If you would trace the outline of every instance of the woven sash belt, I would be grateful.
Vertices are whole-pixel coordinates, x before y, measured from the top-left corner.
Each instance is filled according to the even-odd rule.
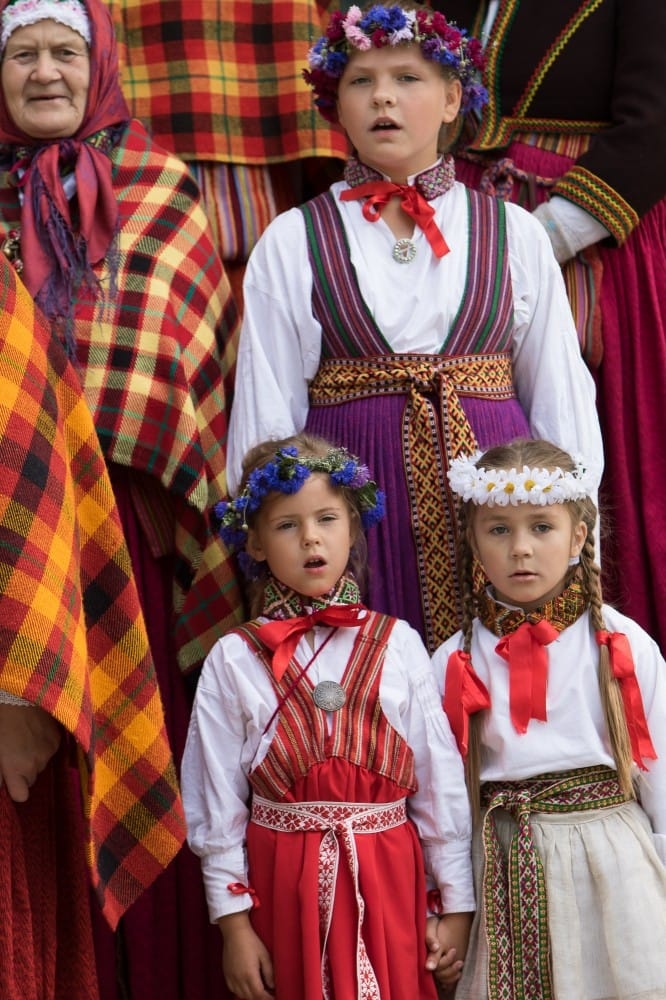
[[[369,1000],[380,996],[378,983],[368,957],[362,934],[362,927],[365,904],[360,892],[358,877],[358,859],[355,841],[355,835],[380,832],[404,824],[407,819],[405,799],[383,804],[362,803],[358,804],[329,802],[279,803],[254,795],[253,799],[251,821],[257,825],[282,832],[324,832],[319,849],[318,870],[320,930],[322,945],[322,988],[324,1000],[331,996],[329,983],[327,943],[330,928],[341,849],[352,876],[357,904],[357,938],[358,1000]]]
[[[619,786],[616,772],[604,765],[538,776],[521,782],[487,782],[482,787],[483,803],[486,807],[482,833],[485,857],[484,892],[487,937],[489,950],[488,975],[488,1000],[552,1000],[552,991],[548,953],[548,933],[545,880],[541,860],[531,836],[530,813],[566,813],[592,810],[621,805],[626,799]],[[498,808],[506,811],[515,819],[518,828],[512,839],[507,862],[499,842],[493,813]]]
[[[328,359],[323,362],[309,388],[310,406],[328,406],[381,395],[404,395],[406,399],[402,420],[401,437],[414,534],[417,550],[427,645],[431,652],[459,627],[460,613],[456,557],[456,515],[446,476],[448,463],[462,453],[473,453],[478,445],[461,403],[462,396],[505,401],[515,398],[510,354],[506,353],[446,357],[438,355],[393,355],[356,359]]]

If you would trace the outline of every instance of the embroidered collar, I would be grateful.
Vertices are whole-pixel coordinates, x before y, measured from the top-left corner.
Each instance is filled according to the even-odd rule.
[[[494,634],[501,637],[512,633],[525,622],[533,624],[546,619],[559,633],[576,622],[587,609],[588,603],[583,594],[579,580],[573,580],[565,590],[551,601],[530,612],[524,612],[518,609],[510,608],[496,601],[488,590],[484,590],[478,597],[478,617],[482,624]]]
[[[416,176],[414,180],[414,186],[425,199],[429,201],[447,192],[453,185],[455,181],[455,167],[452,155],[446,155],[434,165]],[[345,166],[344,173],[344,179],[347,183],[352,188],[371,181],[381,181],[386,179],[381,173],[365,164],[354,156],[350,156]]]
[[[351,575],[344,575],[330,591],[320,597],[308,598],[287,587],[274,577],[270,576],[264,588],[264,601],[261,615],[274,620],[283,620],[305,616],[334,605],[360,604],[360,593],[358,585]]]

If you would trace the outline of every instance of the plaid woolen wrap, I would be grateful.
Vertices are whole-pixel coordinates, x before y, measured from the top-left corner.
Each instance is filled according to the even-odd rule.
[[[157,4],[140,0],[107,0],[118,33],[123,89],[133,115],[146,122],[155,138],[184,159],[249,164],[269,164],[313,156],[346,158],[347,146],[343,130],[327,124],[314,108],[310,89],[302,78],[308,49],[322,33],[328,10],[338,6],[328,0],[163,0]]]
[[[227,419],[232,393],[239,323],[237,310],[212,237],[196,183],[183,163],[151,141],[141,123],[133,121],[112,153],[113,187],[119,210],[115,286],[106,261],[94,268],[103,289],[99,301],[80,300],[75,307],[78,370],[106,461],[144,473],[162,486],[172,506],[162,513],[146,502],[142,522],[155,552],[175,554],[173,605],[176,614],[175,643],[182,670],[198,667],[218,637],[241,620],[242,599],[227,552],[210,527],[207,513],[227,493],[225,476]],[[5,232],[19,221],[19,204],[15,186],[0,187],[0,225]]]
[[[184,841],[185,828],[175,771],[165,731],[162,708],[141,611],[111,487],[92,421],[74,371],[23,287],[0,256],[0,666],[0,688],[47,710],[74,738],[78,747],[84,810],[90,828],[86,852],[96,896],[111,927],[173,858]]]

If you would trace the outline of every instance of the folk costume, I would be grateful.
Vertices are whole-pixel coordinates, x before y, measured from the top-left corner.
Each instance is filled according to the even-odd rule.
[[[425,971],[426,888],[440,891],[444,912],[472,911],[469,813],[460,760],[445,719],[443,726],[428,657],[418,636],[407,624],[358,606],[358,587],[345,577],[332,595],[307,607],[301,597],[270,578],[267,586],[263,616],[222,637],[206,661],[197,692],[183,765],[183,791],[191,846],[202,860],[211,920],[250,907],[252,924],[273,957],[277,1000],[367,996],[435,998],[433,976]],[[343,627],[315,623],[313,649],[302,635],[282,674],[276,665],[276,642],[261,632],[294,624],[316,607],[354,615]],[[342,689],[345,704],[320,702],[322,681]]]
[[[654,641],[637,624],[610,607],[603,606],[606,635],[596,638],[579,585],[574,581],[562,594],[530,614],[495,601],[489,592],[482,597],[480,618],[474,620],[469,666],[488,694],[490,706],[482,711],[481,738],[482,825],[475,837],[475,874],[478,906],[462,977],[455,994],[465,1000],[523,996],[598,1000],[603,997],[661,1000],[666,996],[666,975],[662,955],[666,914],[666,666]],[[627,801],[619,788],[599,691],[599,641],[609,642],[618,669],[634,754],[638,801]],[[534,686],[526,702],[519,687],[513,639],[521,628],[551,630],[536,641],[545,652],[547,681],[543,706]],[[433,656],[433,666],[446,704],[448,684],[457,685],[461,633],[448,640]],[[452,727],[459,738],[464,731],[464,712],[456,710],[456,698],[448,702]],[[527,717],[520,722],[522,703],[528,704]]]
[[[229,0],[221,4],[203,0],[183,0],[157,5],[140,0],[107,0],[119,36],[123,89],[133,115],[146,124],[155,140],[189,164],[200,186],[218,250],[230,273],[240,272],[260,234],[276,214],[302,201],[304,188],[320,190],[340,174],[347,151],[345,135],[329,125],[313,109],[309,91],[302,77],[303,53],[312,38],[317,36],[328,4],[319,0],[272,0],[258,4]]]
[[[344,194],[368,181],[369,169],[352,157],[345,178],[302,208],[284,213],[267,228],[248,264],[234,403],[231,414],[228,476],[232,486],[238,481],[241,455],[261,438],[286,435],[304,427],[344,445],[368,462],[390,498],[386,518],[369,539],[370,575],[368,602],[379,610],[407,619],[432,649],[458,628],[459,614],[455,560],[455,520],[445,478],[449,461],[474,440],[481,447],[527,433],[556,440],[564,447],[587,455],[600,468],[601,445],[591,377],[582,361],[562,280],[543,228],[522,209],[470,193],[453,179],[446,159],[409,183],[420,183],[449,251],[439,258],[418,225],[411,240],[416,254],[406,264],[392,256],[396,240],[382,219],[369,223],[361,200],[343,200]]]
[[[108,924],[114,928],[127,909],[170,863],[184,841],[185,826],[154,667],[123,533],[95,430],[72,365],[8,263],[0,258],[0,562],[0,702],[42,708],[62,726],[61,746],[30,790],[26,803],[12,802],[5,787],[0,788],[0,946],[0,994],[7,1000],[91,1000],[98,996],[87,881]]]
[[[458,153],[457,175],[465,184],[553,215],[545,224],[564,224],[569,246],[562,269],[584,354],[595,375],[606,461],[601,497],[607,524],[602,541],[604,590],[617,605],[665,646],[666,640],[666,546],[659,534],[644,529],[661,516],[658,498],[666,487],[666,472],[650,458],[665,436],[660,399],[666,375],[666,320],[662,301],[666,278],[666,188],[664,168],[666,153],[666,77],[659,40],[666,30],[666,9],[647,0],[571,0],[544,8],[537,0],[503,0],[499,5],[475,0],[432,0],[450,18],[483,32],[488,60],[484,79],[491,97],[476,131]]]
[[[42,144],[16,130],[0,94],[0,137],[3,174],[0,189],[0,226],[8,238],[4,248],[74,360],[105,456],[130,553],[165,706],[167,727],[178,764],[184,744],[191,705],[191,683],[180,674],[197,671],[217,637],[241,619],[241,597],[227,552],[211,531],[207,511],[225,492],[226,409],[231,395],[238,314],[214,245],[196,184],[184,164],[152,141],[141,123],[132,120],[119,87],[117,55],[110,14],[99,0],[78,4],[90,29],[90,83],[84,120],[75,136]],[[181,1000],[179,962],[203,951],[209,930],[197,861],[185,849],[168,872],[122,923],[132,990],[147,1000],[152,994]],[[194,997],[221,980],[209,938],[209,958],[202,954],[188,983]],[[100,976],[111,1000],[116,1000],[115,971]],[[110,965],[115,966],[115,944],[101,927]],[[44,7],[27,4],[20,16],[35,19]],[[21,1],[0,6],[3,18],[13,16]],[[58,0],[52,0],[47,12],[58,16]]]

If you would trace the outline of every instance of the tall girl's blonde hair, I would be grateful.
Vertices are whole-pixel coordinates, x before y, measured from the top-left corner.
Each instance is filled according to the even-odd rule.
[[[608,648],[602,645],[599,650],[599,667],[598,672],[601,700],[620,786],[627,798],[635,797],[632,779],[632,750],[619,683],[612,673]],[[597,518],[597,510],[592,498],[566,501],[573,525],[583,521],[588,529],[578,565],[571,568],[565,582],[566,587],[576,577],[580,582],[583,594],[588,603],[592,627],[595,632],[605,630],[600,572],[595,560],[594,530]],[[577,466],[568,453],[546,440],[521,440],[486,450],[476,464],[479,468],[506,469],[529,467],[573,472]],[[479,615],[478,585],[479,573],[472,546],[472,532],[477,507],[471,500],[459,505],[459,566],[463,612],[462,616],[463,650],[471,654],[473,619]],[[475,820],[480,814],[481,712],[470,717],[468,754],[465,765],[468,790]]]

